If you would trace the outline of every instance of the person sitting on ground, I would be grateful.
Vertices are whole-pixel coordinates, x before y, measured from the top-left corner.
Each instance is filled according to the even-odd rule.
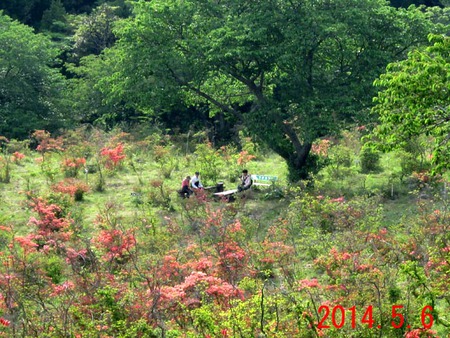
[[[191,188],[195,191],[199,189],[203,189],[203,185],[201,184],[199,176],[200,175],[199,172],[195,172],[195,174],[192,179],[190,183],[191,184]]]
[[[239,192],[246,190],[248,190],[251,186],[253,182],[252,183],[251,175],[248,174],[248,170],[246,169],[245,168],[242,172],[241,179],[240,177],[241,182],[238,186],[237,188]]]
[[[183,180],[181,190],[179,191],[181,195],[185,198],[189,198],[190,196],[193,192],[190,188],[190,182],[191,178],[190,176],[186,176]]]

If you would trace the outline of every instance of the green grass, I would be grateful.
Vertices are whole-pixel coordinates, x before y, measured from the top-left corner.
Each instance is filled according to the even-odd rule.
[[[92,228],[96,217],[109,204],[115,205],[115,210],[121,217],[132,218],[144,208],[137,203],[146,203],[155,191],[151,186],[152,182],[159,179],[164,181],[164,190],[171,200],[172,210],[162,210],[157,206],[146,208],[159,215],[166,214],[176,215],[182,208],[177,192],[184,177],[198,170],[198,157],[194,157],[190,154],[182,156],[173,151],[174,159],[166,172],[170,173],[169,177],[163,177],[161,164],[155,161],[149,153],[142,152],[133,155],[133,167],[127,159],[118,171],[110,173],[104,172],[105,184],[103,193],[93,190],[98,179],[98,172],[85,175],[81,171],[78,177],[91,186],[91,191],[85,194],[84,201],[74,203],[72,211],[85,228]],[[315,176],[314,193],[332,197],[344,196],[348,199],[358,195],[379,196],[383,199],[384,219],[386,226],[394,224],[402,217],[413,217],[416,211],[415,199],[409,192],[406,183],[393,176],[401,171],[399,156],[394,153],[382,155],[380,162],[382,171],[374,173],[364,174],[360,172],[356,155],[349,160],[353,164],[349,167],[331,165],[324,168]],[[31,190],[35,196],[45,196],[51,193],[50,185],[64,178],[59,168],[63,156],[56,154],[48,154],[46,158],[49,169],[43,171],[44,167],[35,160],[40,155],[30,151],[23,163],[19,165],[12,164],[11,183],[0,183],[0,224],[12,224],[25,231],[29,218],[34,214],[26,207],[27,199],[25,192]],[[270,196],[271,188],[255,188],[254,196],[243,204],[239,211],[241,215],[254,219],[263,224],[268,224],[281,215],[289,202],[283,199],[264,199]],[[282,158],[272,153],[257,155],[256,159],[241,167],[236,167],[236,174],[245,167],[252,174],[270,175],[279,177],[276,186],[283,190],[291,185],[287,182],[287,164]],[[229,167],[219,169],[218,181],[223,181],[226,189],[233,189],[238,184],[237,177],[229,177]],[[131,195],[136,192],[140,193],[138,197]]]
[[[161,216],[165,214],[177,217],[182,208],[181,201],[176,192],[180,188],[182,178],[188,174],[193,174],[197,169],[195,163],[185,161],[184,157],[177,158],[176,163],[168,178],[162,177],[160,167],[150,156],[139,156],[139,162],[134,163],[134,169],[125,161],[120,170],[110,173],[104,172],[105,182],[104,191],[98,192],[94,190],[99,173],[89,173],[85,175],[81,170],[77,178],[87,183],[92,190],[85,194],[83,201],[75,202],[70,209],[72,216],[84,231],[86,236],[96,231],[95,220],[98,214],[103,213],[107,205],[113,205],[113,211],[122,222],[129,222],[140,213],[155,213]],[[27,225],[30,217],[36,217],[35,213],[26,206],[29,201],[25,192],[31,191],[33,196],[47,196],[51,193],[51,185],[65,178],[58,168],[63,157],[57,154],[48,154],[46,159],[50,169],[43,171],[43,166],[35,161],[40,155],[32,153],[20,165],[12,164],[11,183],[0,183],[0,225],[13,225],[18,232],[27,232]],[[255,219],[264,224],[268,224],[279,215],[284,206],[284,201],[266,201],[261,199],[268,189],[263,189],[254,192],[253,197],[244,203],[236,203],[241,214]],[[280,177],[277,184],[282,186],[286,184],[287,169],[284,161],[273,153],[258,160],[251,161],[246,167],[252,173],[272,175]],[[151,181],[162,179],[164,183],[164,190],[170,197],[174,210],[161,210],[158,206],[138,205],[139,202],[147,203],[152,190]],[[223,172],[219,180],[224,181],[226,189],[232,189],[238,184],[237,180],[233,182]],[[138,191],[138,197],[131,194]],[[186,162],[188,166],[182,166]]]

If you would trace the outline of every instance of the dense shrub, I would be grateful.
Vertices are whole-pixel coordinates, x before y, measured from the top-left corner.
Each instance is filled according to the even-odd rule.
[[[369,147],[363,147],[360,154],[360,159],[361,171],[364,173],[377,172],[381,170],[380,163],[380,152]]]

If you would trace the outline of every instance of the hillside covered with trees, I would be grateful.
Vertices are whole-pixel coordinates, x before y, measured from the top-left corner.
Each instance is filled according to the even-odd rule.
[[[449,132],[450,14],[447,1],[318,0],[217,1],[155,0],[149,1],[11,0],[0,4],[0,337],[447,337],[450,332],[448,201]],[[218,181],[233,190],[243,169],[253,174],[278,178],[267,186],[255,186],[227,201],[213,195]],[[178,193],[183,178],[197,171],[208,190],[183,199]]]

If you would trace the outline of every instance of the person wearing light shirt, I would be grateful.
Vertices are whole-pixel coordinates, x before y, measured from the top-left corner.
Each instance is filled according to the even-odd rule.
[[[190,182],[191,186],[191,188],[195,190],[199,189],[203,189],[203,185],[201,184],[199,176],[199,172],[195,172],[195,174],[192,178]]]
[[[253,182],[251,178],[251,175],[248,174],[248,170],[246,169],[245,168],[242,172],[242,175],[240,179],[241,181],[237,188],[239,192],[246,190],[250,188]]]

